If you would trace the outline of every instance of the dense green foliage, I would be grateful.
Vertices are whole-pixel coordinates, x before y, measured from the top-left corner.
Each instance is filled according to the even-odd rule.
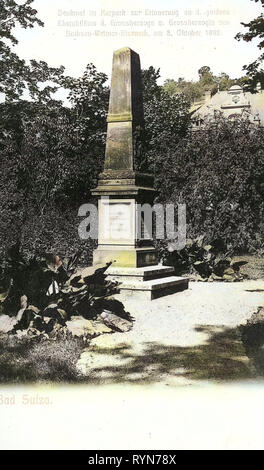
[[[19,26],[25,29],[37,26],[44,26],[42,21],[37,18],[37,11],[30,6],[34,0],[26,0],[23,4],[19,3],[14,0],[0,0],[0,93],[3,93],[6,101],[11,101],[20,98],[24,91],[28,92],[31,98],[44,102],[50,99],[51,94],[57,89],[64,71],[64,67],[52,68],[44,61],[37,62],[36,60],[31,60],[29,64],[23,59],[19,58],[14,49],[14,47],[18,42],[14,34],[15,27]]]
[[[152,172],[154,176],[159,175],[162,169],[159,164],[162,160],[165,149],[174,149],[177,145],[179,141],[186,133],[190,122],[189,109],[189,102],[183,94],[174,95],[172,96],[167,93],[162,86],[157,86],[157,81],[159,77],[159,71],[152,67],[142,71],[145,127],[146,152],[148,164],[148,171]]]
[[[248,262],[244,260],[238,261],[232,260],[233,248],[232,244],[226,245],[221,237],[212,241],[212,244],[205,244],[206,235],[205,234],[193,240],[188,238],[184,247],[180,250],[168,251],[167,244],[163,242],[160,245],[160,251],[161,257],[165,265],[174,266],[175,270],[178,274],[192,274],[199,275],[198,279],[204,281],[223,281],[232,282],[242,280],[245,276],[240,273],[240,267]]]
[[[264,212],[264,129],[256,127],[249,122],[244,120],[233,122],[220,118],[216,120],[208,121],[203,130],[191,132],[181,139],[175,149],[165,150],[159,163],[162,173],[156,175],[156,184],[159,189],[159,202],[185,203],[187,207],[187,237],[194,238],[205,233],[207,242],[220,238],[227,244],[231,244],[234,252],[254,252],[263,250],[264,228],[263,220]]]
[[[248,83],[249,80],[247,76],[231,79],[228,74],[223,72],[218,75],[214,75],[209,66],[202,66],[198,71],[199,81],[190,81],[186,80],[182,77],[178,78],[177,80],[173,79],[169,79],[165,80],[164,85],[164,90],[171,96],[178,94],[183,94],[191,103],[199,100],[203,97],[206,92],[210,92],[213,96],[218,90],[221,91],[228,90],[232,85],[237,84],[242,86]]]
[[[75,252],[80,246],[85,247],[85,243],[79,240],[77,228],[80,221],[77,216],[79,206],[89,200],[91,188],[95,186],[95,179],[103,165],[108,94],[108,88],[105,84],[106,76],[97,72],[94,66],[88,65],[83,78],[76,80],[67,79],[67,86],[72,89],[70,96],[72,107],[67,109],[59,102],[51,100],[46,104],[21,101],[13,103],[1,104],[0,135],[0,143],[2,175],[0,190],[3,222],[1,236],[1,246],[6,248],[7,242],[16,242],[19,238],[28,250],[36,250],[53,249],[63,256]]]

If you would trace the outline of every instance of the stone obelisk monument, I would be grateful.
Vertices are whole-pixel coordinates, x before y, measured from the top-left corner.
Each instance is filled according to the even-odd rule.
[[[108,270],[109,275],[121,282],[121,290],[128,292],[141,293],[151,299],[179,288],[187,288],[188,280],[171,275],[174,270],[170,267],[165,267],[157,264],[157,252],[153,246],[152,235],[142,238],[140,231],[141,214],[138,209],[142,204],[152,204],[154,196],[153,181],[153,176],[147,173],[147,167],[144,157],[144,151],[142,143],[142,133],[144,126],[143,101],[141,79],[141,72],[139,55],[129,48],[123,48],[114,52],[108,118],[106,149],[104,169],[100,175],[97,188],[93,190],[92,194],[98,196],[98,247],[94,252],[94,265],[100,265],[112,261],[112,265]]]

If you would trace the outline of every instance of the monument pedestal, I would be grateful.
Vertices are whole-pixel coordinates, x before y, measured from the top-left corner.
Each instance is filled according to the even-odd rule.
[[[94,265],[101,264],[109,262],[113,262],[114,266],[132,268],[140,268],[140,267],[156,265],[157,263],[157,254],[156,250],[152,247],[147,248],[143,247],[138,247],[122,245],[115,246],[113,245],[99,245],[97,249],[94,252],[93,261]]]
[[[112,261],[115,266],[134,268],[154,265],[158,263],[157,254],[151,240],[140,240],[138,231],[139,229],[141,215],[138,211],[138,205],[142,200],[152,202],[153,195],[154,191],[152,187],[147,188],[136,185],[136,176],[132,171],[130,180],[124,180],[122,172],[115,171],[116,180],[105,180],[107,175],[101,174],[99,178],[98,187],[91,192],[98,197],[98,247],[94,252],[94,265],[101,264]],[[113,178],[112,173],[109,177]]]

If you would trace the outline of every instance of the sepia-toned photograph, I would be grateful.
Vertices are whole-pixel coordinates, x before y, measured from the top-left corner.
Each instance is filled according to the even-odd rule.
[[[98,465],[179,464],[177,450],[263,450],[264,323],[264,0],[92,0],[0,0],[0,200],[1,214],[0,241],[0,450],[86,450],[85,465]]]

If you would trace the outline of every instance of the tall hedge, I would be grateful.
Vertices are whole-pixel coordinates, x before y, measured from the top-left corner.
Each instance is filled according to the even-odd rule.
[[[176,204],[185,202],[187,211],[187,237],[192,238],[204,234],[209,241],[220,237],[227,244],[232,245],[234,253],[262,253],[264,245],[264,129],[253,125],[247,120],[242,119],[232,122],[220,117],[216,120],[210,120],[198,131],[189,130],[188,134],[182,138],[174,149],[164,149],[164,153],[157,155],[155,182],[158,193],[157,201],[165,203],[170,202]]]

